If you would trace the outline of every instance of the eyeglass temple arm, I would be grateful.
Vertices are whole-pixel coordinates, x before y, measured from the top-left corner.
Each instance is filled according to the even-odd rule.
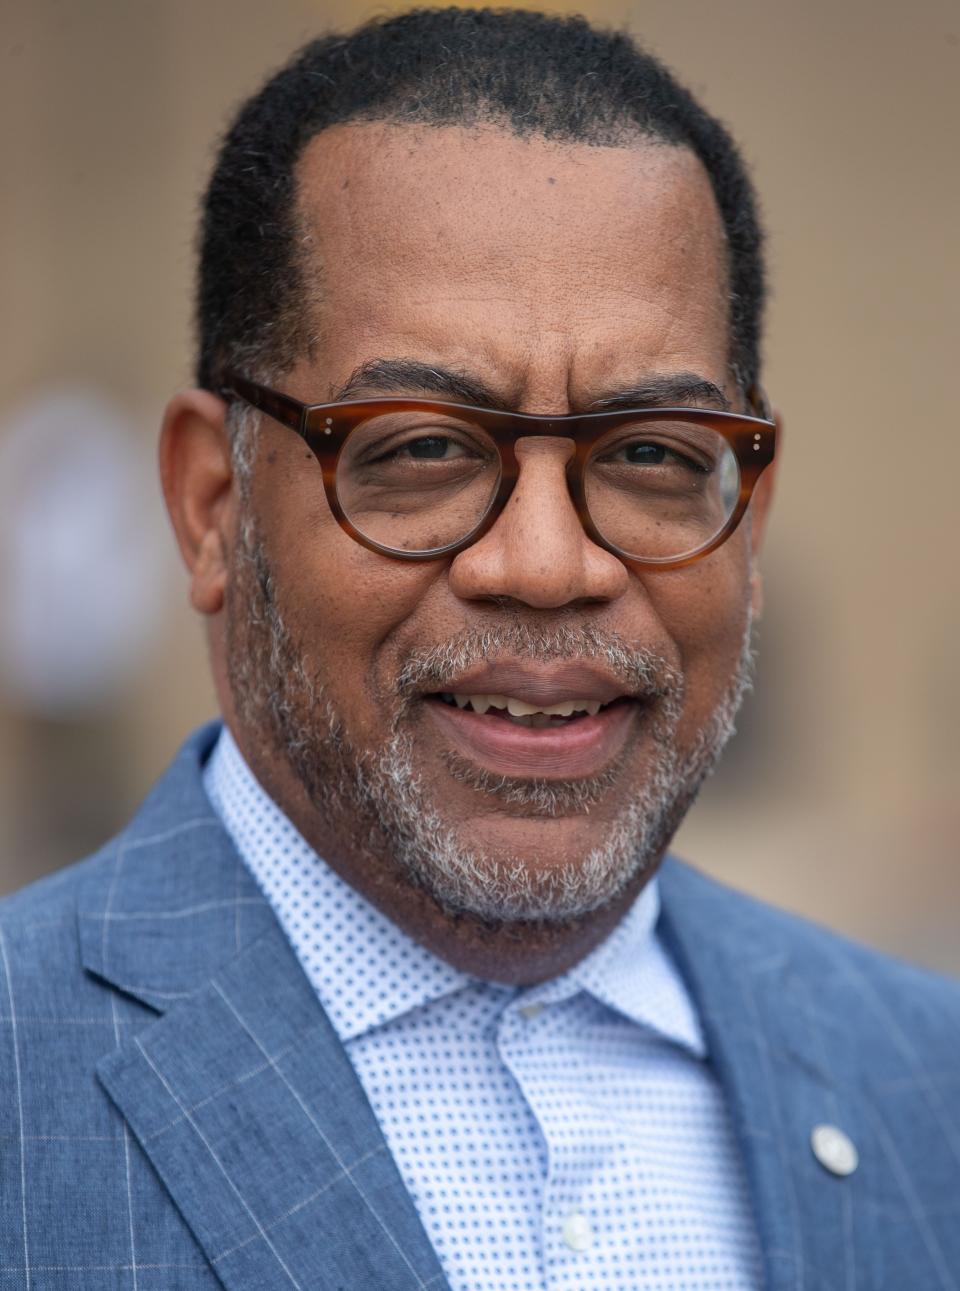
[[[303,434],[306,405],[291,397],[268,389],[248,380],[238,373],[232,370],[225,373],[225,384],[221,389],[221,393],[225,398],[237,397],[283,424]]]

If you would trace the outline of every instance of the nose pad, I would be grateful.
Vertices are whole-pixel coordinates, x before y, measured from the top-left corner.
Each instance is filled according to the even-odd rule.
[[[452,591],[463,599],[508,598],[536,608],[556,608],[577,601],[611,600],[624,593],[628,585],[628,571],[619,558],[595,545],[584,531],[569,487],[570,473],[575,461],[575,444],[571,439],[545,436],[520,438],[514,447],[519,468],[517,481],[501,515],[486,535],[453,559],[448,575]]]

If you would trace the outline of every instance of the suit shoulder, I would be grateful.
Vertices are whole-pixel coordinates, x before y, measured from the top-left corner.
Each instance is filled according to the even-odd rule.
[[[76,912],[78,897],[87,879],[108,868],[115,857],[117,840],[115,838],[95,853],[34,881],[0,899],[0,923],[11,930],[19,926],[40,921],[51,923]]]
[[[15,960],[21,981],[24,975],[38,986],[79,971],[78,947],[78,913],[82,906],[82,894],[88,882],[110,872],[114,861],[114,849],[109,845],[102,851],[32,883],[0,900],[0,946],[8,960]]]
[[[75,928],[77,915],[90,902],[100,911],[111,898],[118,859],[143,852],[146,847],[173,838],[196,824],[217,825],[201,781],[201,765],[220,732],[219,723],[211,723],[195,732],[183,745],[164,774],[148,794],[131,821],[95,853],[0,900],[0,927],[10,939],[29,930],[53,934],[56,928]]]
[[[924,1033],[936,1047],[953,1047],[960,1058],[960,981],[866,945],[804,917],[727,887],[682,862],[671,861],[666,879],[673,902],[698,901],[713,909],[716,925],[727,927],[745,948],[784,959],[784,971],[801,984],[818,1009],[847,1018],[850,1028],[869,1033],[871,1021],[888,1034],[901,1028],[915,1036]]]

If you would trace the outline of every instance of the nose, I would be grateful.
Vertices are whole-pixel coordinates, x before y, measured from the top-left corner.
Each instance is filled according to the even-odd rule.
[[[628,570],[617,557],[594,544],[584,531],[568,490],[566,471],[575,449],[572,440],[550,437],[518,439],[515,450],[520,468],[518,480],[502,514],[487,534],[455,557],[449,571],[450,590],[463,599],[509,598],[532,608],[553,609],[579,602],[611,601],[626,592],[628,585]]]

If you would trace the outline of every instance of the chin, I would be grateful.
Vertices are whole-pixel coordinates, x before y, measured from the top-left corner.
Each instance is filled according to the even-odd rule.
[[[457,813],[448,799],[442,809],[432,806],[414,820],[394,821],[390,840],[392,855],[414,884],[427,892],[450,915],[472,915],[484,921],[562,923],[578,920],[611,904],[628,891],[638,889],[643,876],[653,872],[673,827],[673,818],[647,809],[642,799],[635,797],[617,803],[604,802],[605,810],[571,815],[519,815],[502,812]]]

